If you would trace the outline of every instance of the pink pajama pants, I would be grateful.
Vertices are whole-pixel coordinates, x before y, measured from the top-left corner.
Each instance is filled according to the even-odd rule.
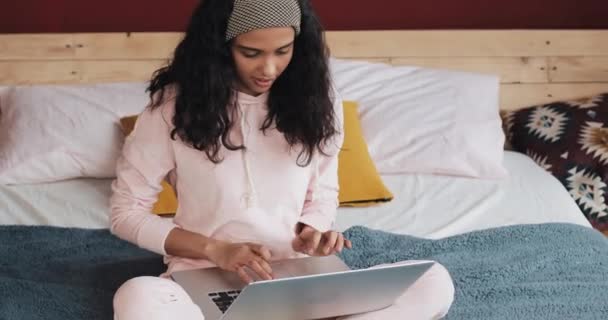
[[[192,320],[204,320],[205,318],[198,306],[194,304],[185,291],[172,280],[156,277],[138,277],[127,281],[115,293],[113,304],[114,308],[114,320],[162,320],[169,319]],[[338,318],[340,320],[374,320],[413,319],[417,320],[440,319],[446,315],[454,299],[454,287],[449,272],[441,265],[437,263],[403,293],[391,307],[367,313],[347,316]],[[401,263],[412,263],[406,261]]]

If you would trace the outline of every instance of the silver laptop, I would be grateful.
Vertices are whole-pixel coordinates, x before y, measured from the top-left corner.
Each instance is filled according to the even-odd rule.
[[[367,312],[382,309],[392,305],[397,298],[432,266],[434,262],[414,262],[410,264],[396,266],[392,265],[367,269],[351,270],[335,255],[324,257],[311,257],[278,261],[271,263],[275,279],[256,281],[246,286],[235,273],[224,271],[218,268],[201,269],[173,272],[172,278],[185,289],[195,303],[201,308],[206,320],[243,320],[248,319],[281,320],[318,319]]]

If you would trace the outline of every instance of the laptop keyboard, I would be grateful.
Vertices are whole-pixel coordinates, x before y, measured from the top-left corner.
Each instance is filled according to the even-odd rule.
[[[238,296],[242,290],[232,290],[234,291],[215,292],[207,294],[220,310],[224,314],[233,302]]]

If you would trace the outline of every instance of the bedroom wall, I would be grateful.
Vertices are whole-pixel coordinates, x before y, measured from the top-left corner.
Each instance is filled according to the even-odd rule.
[[[458,0],[426,0],[420,1],[388,0],[312,0],[327,30],[404,29],[556,29],[577,28],[581,29],[608,28],[608,1],[604,0]],[[182,31],[192,9],[199,0],[106,0],[102,1],[82,0],[2,0],[2,8],[0,15],[0,33],[90,32]]]

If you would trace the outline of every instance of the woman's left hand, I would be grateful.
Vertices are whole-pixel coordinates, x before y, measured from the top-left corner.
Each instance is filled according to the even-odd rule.
[[[307,225],[301,225],[298,233],[296,237],[292,242],[292,246],[294,251],[303,253],[312,256],[325,256],[341,252],[343,248],[352,249],[352,244],[350,240],[344,238],[341,232],[329,231],[323,233]]]

